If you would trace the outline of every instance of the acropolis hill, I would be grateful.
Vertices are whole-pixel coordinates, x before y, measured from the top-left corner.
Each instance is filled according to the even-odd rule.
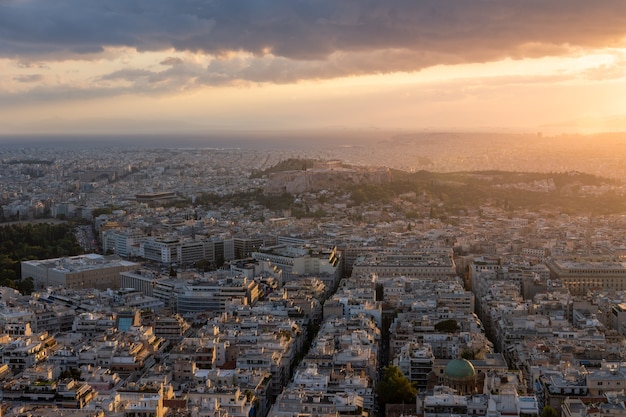
[[[316,191],[324,189],[335,189],[349,185],[356,185],[364,183],[375,184],[379,185],[391,182],[392,176],[389,168],[385,167],[362,167],[346,166],[337,161],[333,161],[325,163],[320,163],[315,167],[308,169],[277,172],[270,174],[266,185],[264,189],[265,193],[272,194],[276,194],[284,192],[291,193],[298,193],[310,191]]]

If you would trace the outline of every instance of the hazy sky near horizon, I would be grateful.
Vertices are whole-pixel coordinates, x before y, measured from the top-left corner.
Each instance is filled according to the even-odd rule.
[[[606,0],[600,3],[583,0],[384,0],[290,0],[210,1],[188,0],[0,0],[0,119],[4,133],[139,132],[216,129],[289,129],[331,127],[427,129],[482,129],[613,130],[626,128],[626,1]]]

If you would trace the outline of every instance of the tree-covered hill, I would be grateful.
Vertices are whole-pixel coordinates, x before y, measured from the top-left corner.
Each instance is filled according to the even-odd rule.
[[[442,204],[442,209],[450,215],[456,215],[458,210],[478,207],[487,203],[496,205],[509,210],[524,209],[532,210],[553,209],[572,214],[603,214],[626,213],[626,201],[618,190],[619,183],[615,180],[578,172],[556,173],[528,173],[497,171],[486,171],[447,173],[436,173],[425,171],[411,173],[394,170],[392,183],[381,186],[369,184],[352,187],[350,191],[354,205],[369,202],[389,202],[403,194],[412,193]]]
[[[83,252],[73,233],[73,226],[65,223],[59,224],[51,224],[45,223],[29,224],[13,224],[0,227],[0,286],[4,286],[18,289],[23,292],[33,291],[28,284],[21,279],[21,267],[20,262],[25,260],[55,258],[57,257],[78,255]]]
[[[626,200],[623,196],[622,184],[617,180],[579,172],[559,172],[539,173],[531,172],[487,171],[456,172],[446,173],[425,171],[409,172],[391,169],[391,182],[383,184],[363,183],[334,187],[331,194],[318,195],[319,203],[334,201],[332,195],[350,195],[352,207],[370,203],[389,204],[403,199],[412,200],[416,204],[433,206],[431,216],[445,219],[475,210],[484,205],[490,205],[511,211],[518,210],[529,210],[534,211],[547,210],[570,214],[595,215],[626,213]],[[265,194],[260,189],[252,191],[225,195],[203,194],[196,199],[196,205],[232,204],[237,207],[249,207],[261,205],[273,210],[289,209],[294,217],[318,217],[326,214],[322,211],[312,212],[302,203],[295,203],[297,196],[285,192],[278,195]],[[263,175],[273,172],[307,169],[312,166],[320,167],[325,164],[321,161],[298,159],[290,159],[258,174]],[[409,217],[421,216],[417,211]]]
[[[273,166],[264,170],[255,172],[251,176],[251,178],[259,178],[276,172],[293,171],[303,170],[312,168],[317,165],[318,165],[322,162],[311,159],[304,159],[292,158],[290,159],[284,160]]]

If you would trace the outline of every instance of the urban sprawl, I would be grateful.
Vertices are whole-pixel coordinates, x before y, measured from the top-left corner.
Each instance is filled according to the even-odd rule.
[[[44,147],[1,149],[2,221],[12,225],[71,221],[84,253],[56,258],[21,260],[21,280],[32,279],[34,291],[26,296],[9,287],[0,287],[0,416],[241,417],[369,416],[474,417],[626,417],[626,242],[626,214],[565,213],[555,208],[515,209],[488,201],[459,209],[454,215],[440,216],[442,203],[430,194],[410,191],[385,200],[354,203],[353,187],[367,183],[384,187],[394,174],[390,168],[354,167],[328,157],[331,151],[308,155],[319,162],[283,172],[264,171],[287,159],[303,157],[302,151],[223,149],[68,149]],[[507,185],[520,190],[547,193],[557,187],[549,179]],[[576,188],[591,198],[605,192],[622,193],[624,188],[618,184]],[[409,402],[394,399],[405,388],[398,379],[407,379],[414,394]]]

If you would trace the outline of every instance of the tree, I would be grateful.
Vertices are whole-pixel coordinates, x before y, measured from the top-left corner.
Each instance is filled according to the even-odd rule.
[[[476,358],[476,352],[472,349],[469,348],[462,350],[461,355],[460,353],[461,358],[468,360],[475,360]]]
[[[554,408],[549,405],[547,405],[543,407],[540,417],[557,417],[558,413],[557,412]]]
[[[195,262],[194,267],[195,268],[200,271],[205,272],[211,271],[216,269],[211,261],[210,261],[206,259],[202,259]]]
[[[32,277],[25,277],[27,278],[17,280],[15,283],[16,283],[17,289],[22,295],[30,295],[34,290],[34,281]]]
[[[460,330],[460,328],[456,320],[452,319],[447,319],[449,320],[444,320],[437,323],[436,323],[434,327],[436,331],[448,333],[455,333]]]
[[[76,380],[81,380],[81,373],[80,369],[76,368],[69,368],[71,369],[67,369],[60,374],[59,379],[70,378]]]
[[[409,379],[405,377],[398,367],[394,366],[390,366],[385,368],[384,378],[377,384],[376,391],[378,398],[379,405],[384,408],[386,404],[397,404],[404,403],[411,404],[415,402],[417,393],[417,389],[415,383],[411,383]]]
[[[101,215],[106,214],[112,214],[112,213],[114,209],[111,207],[102,207],[100,208],[96,208],[92,210],[92,216],[94,219]]]

